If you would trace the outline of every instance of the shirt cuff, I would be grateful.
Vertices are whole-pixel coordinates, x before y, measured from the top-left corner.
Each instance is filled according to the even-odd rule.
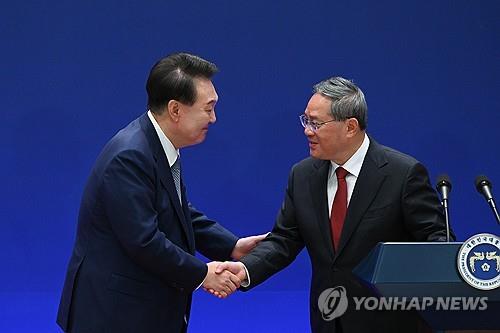
[[[246,273],[246,277],[248,277],[243,281],[241,282],[240,286],[246,288],[250,286],[250,277],[249,272],[246,266],[242,263],[242,264],[244,268]]]
[[[205,277],[201,283],[199,284],[195,290],[195,291],[199,289],[203,284],[205,281],[207,277],[206,275]],[[208,276],[208,273],[207,274]]]

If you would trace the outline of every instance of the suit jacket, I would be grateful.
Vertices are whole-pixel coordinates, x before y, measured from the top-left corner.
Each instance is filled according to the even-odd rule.
[[[429,182],[428,174],[423,165],[411,157],[378,144],[372,139],[350,200],[337,253],[332,244],[327,197],[327,179],[331,161],[308,158],[293,166],[290,174],[284,200],[272,233],[249,254],[241,260],[248,269],[252,288],[292,262],[301,250],[306,246],[312,265],[312,277],[310,289],[310,319],[313,332],[372,332],[408,331],[408,327],[402,328],[411,318],[396,319],[391,317],[392,313],[381,314],[377,311],[363,313],[353,310],[352,298],[346,313],[338,319],[328,322],[323,320],[318,309],[318,298],[323,290],[341,285],[347,289],[347,296],[368,296],[368,292],[350,273],[378,242],[399,241],[425,241],[442,240],[446,233],[443,213],[438,197]],[[411,317],[410,313],[403,313],[402,316]]]
[[[57,322],[64,331],[73,332],[111,333],[138,332],[180,332],[186,330],[192,293],[202,282],[207,272],[206,264],[194,256],[196,249],[212,260],[228,260],[237,240],[233,234],[195,209],[187,200],[185,188],[182,183],[182,206],[179,201],[168,162],[156,132],[148,117],[145,113],[116,134],[106,145],[97,160],[86,185],[81,203],[75,244],[68,267],[57,318]]]

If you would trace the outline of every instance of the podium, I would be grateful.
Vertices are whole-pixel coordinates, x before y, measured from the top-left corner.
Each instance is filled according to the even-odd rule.
[[[359,265],[353,270],[354,274],[378,296],[402,299],[418,298],[420,300],[431,297],[435,300],[441,298],[443,305],[445,300],[458,302],[467,301],[467,297],[487,297],[487,309],[463,310],[447,310],[428,307],[418,312],[422,319],[434,330],[487,330],[500,329],[500,288],[487,291],[475,289],[462,280],[457,268],[457,255],[462,243],[457,242],[449,243],[436,243],[379,243]]]

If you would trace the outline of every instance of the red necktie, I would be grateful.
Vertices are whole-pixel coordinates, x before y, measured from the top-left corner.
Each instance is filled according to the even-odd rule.
[[[338,186],[334,199],[332,207],[330,222],[331,222],[332,238],[335,250],[337,252],[340,241],[343,226],[347,210],[347,186],[345,178],[348,173],[344,168],[340,167],[335,170],[338,182]]]

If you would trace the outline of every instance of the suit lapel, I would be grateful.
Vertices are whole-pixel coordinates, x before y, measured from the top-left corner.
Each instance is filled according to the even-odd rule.
[[[195,252],[195,248],[194,231],[193,226],[191,222],[191,218],[189,206],[189,203],[187,199],[187,194],[186,189],[182,180],[182,173],[181,175],[181,193],[182,203],[183,213],[189,223],[186,223],[189,245],[191,253],[194,254]]]
[[[370,146],[366,155],[350,200],[347,213],[342,232],[339,247],[335,259],[339,256],[359,224],[364,214],[375,198],[386,176],[380,169],[388,162],[380,146],[371,138]]]
[[[162,147],[156,131],[146,113],[140,119],[141,126],[146,134],[155,159],[157,163],[159,179],[162,185],[166,189],[172,204],[179,218],[179,221],[185,234],[190,249],[194,247],[194,243],[192,227],[188,226],[190,222],[189,217],[185,215],[179,201],[172,174],[169,167],[168,160]]]
[[[313,166],[313,171],[310,178],[310,192],[314,205],[314,210],[317,216],[318,227],[322,236],[321,237],[328,252],[333,259],[334,254],[330,228],[329,213],[329,209],[327,199],[327,182],[330,163],[329,161],[320,160],[316,160]]]

